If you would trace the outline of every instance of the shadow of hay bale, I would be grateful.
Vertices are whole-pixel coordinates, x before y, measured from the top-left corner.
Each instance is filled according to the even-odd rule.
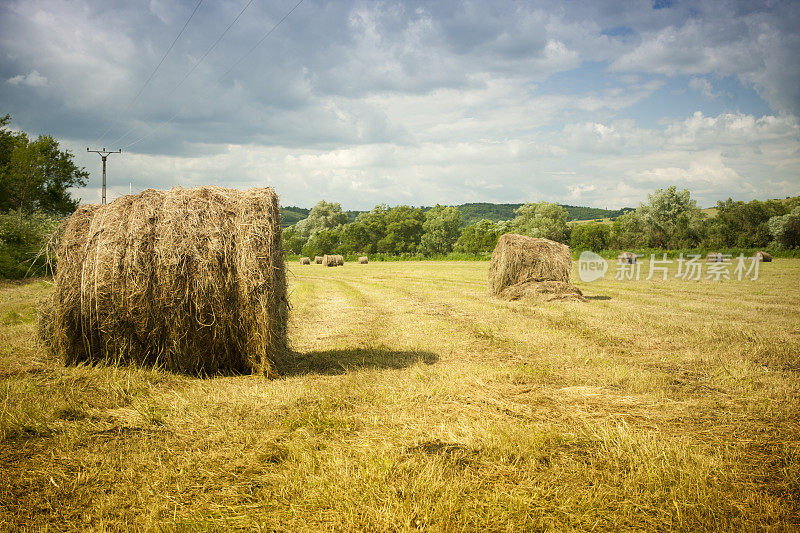
[[[338,375],[354,369],[400,369],[409,367],[421,362],[427,365],[431,365],[439,361],[438,354],[424,351],[401,351],[382,348],[356,348],[352,349],[314,351],[305,353],[295,352],[275,363],[275,367],[279,377],[290,377],[307,374]]]

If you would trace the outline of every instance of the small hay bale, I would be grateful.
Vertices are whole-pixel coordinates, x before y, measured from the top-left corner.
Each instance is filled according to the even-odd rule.
[[[343,266],[344,262],[343,257],[342,255],[336,255],[337,266]]]
[[[617,261],[621,264],[636,264],[636,254],[632,252],[621,252],[618,257]]]
[[[323,258],[322,256],[315,256],[314,261],[315,264],[322,264]]]
[[[709,262],[723,262],[723,255],[722,253],[714,252],[709,252],[706,257],[706,261]]]
[[[302,257],[299,262],[300,262],[301,265],[309,265],[311,264],[310,259],[309,257]]]
[[[756,261],[767,262],[771,262],[773,259],[772,255],[766,252],[762,251],[756,251],[753,257]]]
[[[57,251],[57,265],[53,295],[52,351],[69,364],[110,361],[160,366],[168,370],[198,374],[228,370],[253,372],[274,375],[274,363],[287,353],[286,327],[288,311],[278,195],[270,188],[241,190],[211,187],[145,191],[137,195],[124,196],[106,205],[83,205],[62,225]]]
[[[338,266],[338,262],[336,256],[332,255],[325,254],[322,261],[322,265],[328,267],[333,267]]]
[[[358,264],[368,264],[368,257],[366,256],[362,256],[358,258]]]
[[[570,284],[570,274],[572,266],[572,260],[568,246],[547,239],[535,238],[514,234],[505,234],[500,237],[492,255],[489,267],[488,282],[489,293],[503,299],[515,300],[528,296],[550,300],[583,300],[582,294],[578,288]]]

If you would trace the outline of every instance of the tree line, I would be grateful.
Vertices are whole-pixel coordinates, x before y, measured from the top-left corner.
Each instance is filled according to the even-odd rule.
[[[714,248],[756,248],[789,249],[800,247],[800,196],[781,201],[774,200],[743,202],[730,199],[718,202],[715,216],[709,217],[700,209],[688,190],[671,186],[648,195],[648,201],[608,222],[568,223],[569,215],[564,206],[549,202],[526,203],[515,209],[513,218],[499,221],[484,219],[462,227],[462,215],[458,208],[438,205],[426,211],[408,206],[391,207],[379,205],[350,221],[339,204],[322,200],[310,210],[308,217],[284,230],[284,245],[288,253],[312,256],[328,253],[346,254],[375,253],[390,255],[440,255],[455,252],[485,254],[493,250],[500,235],[510,233],[546,238],[570,245],[573,250],[612,250],[652,248],[667,249]]]
[[[47,134],[32,138],[26,133],[9,129],[11,117],[7,114],[0,118],[0,277],[17,278],[29,273],[40,273],[43,261],[35,260],[44,243],[53,233],[63,217],[73,213],[80,201],[71,197],[70,188],[85,186],[90,173],[75,165],[71,151],[61,149],[57,140]]]

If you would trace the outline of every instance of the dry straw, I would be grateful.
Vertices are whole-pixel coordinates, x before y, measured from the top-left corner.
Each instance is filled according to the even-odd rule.
[[[368,264],[368,257],[366,256],[362,256],[358,258],[358,263],[361,264]]]
[[[336,257],[337,256],[325,254],[323,257],[322,261],[322,265],[328,267],[333,267],[338,266],[338,261]]]
[[[309,257],[301,257],[299,261],[301,265],[309,265],[311,264],[310,259]]]
[[[342,255],[337,255],[335,256],[336,258],[337,266],[343,266],[344,262],[343,257]]]
[[[287,352],[286,328],[288,311],[278,197],[271,188],[239,190],[203,186],[195,189],[147,190],[137,195],[124,196],[107,205],[83,205],[63,224],[57,251],[57,266],[50,327],[41,329],[53,337],[44,341],[70,365],[84,361],[117,361],[159,365],[170,370],[200,374],[228,370],[274,374],[273,363]]]
[[[766,252],[762,251],[756,251],[753,257],[756,261],[767,262],[771,262],[773,259],[772,255]]]
[[[535,238],[514,234],[505,234],[500,237],[492,255],[489,267],[488,282],[489,293],[503,299],[514,300],[526,297],[543,298],[547,300],[583,300],[582,294],[578,288],[570,284],[570,274],[572,266],[572,259],[568,246],[547,239]]]
[[[322,264],[323,260],[323,257],[321,256],[315,256],[314,261],[315,264]]]

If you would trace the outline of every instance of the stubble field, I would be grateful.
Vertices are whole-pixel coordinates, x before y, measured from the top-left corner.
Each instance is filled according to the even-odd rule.
[[[352,264],[337,268],[291,265],[289,273],[293,357],[280,363],[282,378],[271,381],[255,376],[194,377],[132,367],[64,367],[35,344],[35,305],[51,291],[42,280],[0,284],[0,530],[261,530],[266,531],[797,530],[800,521],[800,260],[781,259],[762,265],[758,281],[614,281],[610,272],[606,280],[580,285],[589,301],[559,303],[503,302],[486,297],[487,262],[413,262]]]

